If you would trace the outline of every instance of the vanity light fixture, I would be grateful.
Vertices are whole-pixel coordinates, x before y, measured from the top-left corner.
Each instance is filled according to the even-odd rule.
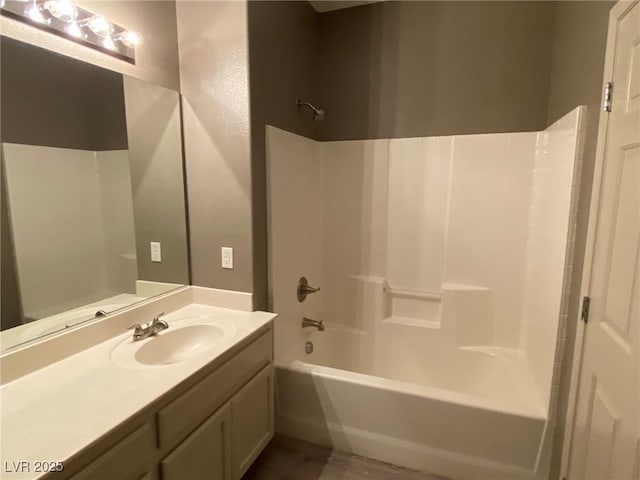
[[[65,31],[70,35],[75,38],[79,39],[84,38],[84,34],[77,22],[71,22],[65,27]]]
[[[104,17],[100,15],[95,15],[83,21],[79,24],[83,26],[85,25],[96,35],[104,38],[108,37],[112,34],[113,30],[113,25]]]
[[[116,45],[111,37],[112,36],[106,36],[102,41],[102,45],[106,48],[110,50],[116,50]]]
[[[24,12],[25,16],[35,23],[40,24],[49,24],[49,20],[45,16],[38,4],[34,0],[34,2],[26,7]]]
[[[135,32],[113,22],[104,16],[90,11],[78,6],[71,0],[17,0],[0,0],[0,14],[48,31],[93,48],[131,63],[135,63],[135,50],[142,42],[142,36]]]
[[[130,48],[134,48],[142,43],[142,37],[135,32],[130,30],[126,30],[114,36],[114,40],[119,40]]]
[[[75,4],[70,0],[46,0],[43,7],[54,17],[64,22],[71,22],[75,23],[78,14],[78,10]]]

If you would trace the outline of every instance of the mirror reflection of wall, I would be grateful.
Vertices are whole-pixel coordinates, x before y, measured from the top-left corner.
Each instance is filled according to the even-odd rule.
[[[39,48],[2,37],[1,116],[2,166],[2,306],[1,311],[2,349],[94,317],[100,311],[109,312],[189,282],[182,157],[179,95],[175,92]],[[151,241],[161,244],[161,261],[151,261]]]
[[[162,290],[163,283],[189,283],[185,196],[184,189],[181,134],[180,98],[176,92],[130,77],[124,77],[124,92],[133,196],[136,242],[136,250],[143,253],[137,256],[138,283],[147,282],[146,289],[153,293],[154,284]],[[160,241],[162,246],[162,262],[153,262],[149,253],[150,241]]]

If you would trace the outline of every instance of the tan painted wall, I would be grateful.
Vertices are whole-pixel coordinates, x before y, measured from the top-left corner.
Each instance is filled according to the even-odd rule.
[[[295,102],[298,98],[317,104],[316,87],[318,60],[318,15],[308,2],[274,1],[249,1],[248,5],[251,123],[253,221],[254,274],[253,280],[255,305],[259,308],[267,309],[267,272],[266,179],[265,126],[269,125],[312,138],[316,136],[316,124],[310,111],[298,109]]]
[[[90,150],[127,150],[127,138],[122,75],[61,55],[57,55],[48,50],[5,37],[1,37],[1,57],[0,94],[2,101],[1,117],[2,142]]]
[[[554,6],[552,2],[501,1],[495,2],[473,1],[393,1],[320,14],[320,61],[317,69],[320,104],[327,110],[326,119],[318,126],[318,139],[329,140],[425,136],[543,130],[547,125],[547,105],[554,21]]]
[[[253,291],[251,156],[250,138],[247,10],[246,1],[221,1],[215,2],[181,1],[177,3],[178,39],[181,83],[183,99],[184,142],[190,230],[190,252],[192,260],[192,284],[202,286],[247,291]],[[235,269],[222,270],[220,251],[222,246],[234,248]]]
[[[609,10],[616,2],[604,1],[565,1],[556,3],[556,19],[548,113],[548,122],[555,121],[567,111],[579,105],[588,105],[588,115],[585,140],[575,248],[573,262],[573,271],[562,373],[559,393],[558,412],[554,441],[550,478],[558,478],[569,389],[574,344],[581,300],[580,290],[592,184],[603,78],[604,61]]]
[[[123,80],[129,149],[138,272],[138,280],[184,284],[189,283],[186,219],[181,136],[180,102],[178,93],[137,79],[125,76]],[[150,241],[161,242],[162,262],[152,262],[150,256]]]

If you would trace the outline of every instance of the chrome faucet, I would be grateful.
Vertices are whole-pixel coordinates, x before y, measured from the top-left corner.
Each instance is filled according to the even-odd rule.
[[[312,327],[317,328],[318,331],[324,331],[325,327],[322,320],[315,320],[304,317],[301,322],[302,328]]]
[[[134,329],[133,338],[134,341],[138,341],[150,337],[157,335],[160,332],[170,327],[169,326],[166,321],[159,319],[166,313],[162,312],[154,317],[153,320],[144,327],[139,324],[135,324],[127,328],[130,329]]]

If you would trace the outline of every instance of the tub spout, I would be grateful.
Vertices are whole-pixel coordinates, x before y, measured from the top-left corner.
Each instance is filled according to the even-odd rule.
[[[322,320],[315,320],[304,317],[301,322],[302,328],[312,327],[317,328],[318,331],[324,331],[325,327]]]

